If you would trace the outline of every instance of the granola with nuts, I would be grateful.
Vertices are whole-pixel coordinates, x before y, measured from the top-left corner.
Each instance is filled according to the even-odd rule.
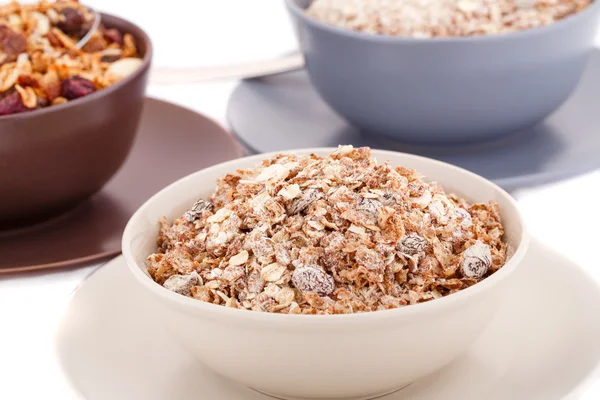
[[[495,34],[519,31],[548,25],[582,11],[591,4],[593,0],[314,0],[307,10],[308,15],[328,24],[365,33],[423,38],[438,37],[456,37]]]
[[[87,95],[111,85],[135,71],[142,63],[134,37],[130,34],[100,26],[80,50],[76,45],[94,26],[95,14],[76,1],[70,0],[58,0],[54,2],[43,1],[33,4],[21,4],[14,2],[0,6],[0,116],[28,111],[43,107],[65,103]]]
[[[364,312],[395,308],[436,299],[469,287],[491,275],[505,264],[507,247],[498,207],[494,202],[471,204],[455,195],[447,194],[439,184],[427,182],[414,170],[375,161],[369,148],[340,147],[328,156],[280,154],[264,161],[254,169],[243,169],[219,179],[215,190],[208,199],[199,199],[186,213],[171,224],[163,217],[157,242],[158,250],[147,259],[148,272],[155,281],[171,291],[203,301],[241,309],[290,314],[331,314]]]

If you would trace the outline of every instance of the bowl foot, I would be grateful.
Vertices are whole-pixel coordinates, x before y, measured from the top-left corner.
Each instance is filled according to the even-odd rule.
[[[353,397],[350,398],[346,397],[342,398],[338,398],[337,400],[370,400],[378,399],[388,395],[402,390],[411,385],[413,383],[410,383],[400,387],[392,390],[370,395],[365,396]],[[274,394],[266,392],[256,389],[251,389],[260,393],[275,399],[284,400],[309,400],[312,398],[296,397],[292,397],[281,395]],[[336,400],[335,398],[330,398],[330,400]]]

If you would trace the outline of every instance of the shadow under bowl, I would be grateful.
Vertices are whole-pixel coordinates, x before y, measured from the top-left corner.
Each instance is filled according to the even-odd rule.
[[[567,100],[579,81],[592,51],[600,13],[600,1],[595,1],[581,12],[550,25],[513,33],[466,37],[426,38],[397,37],[364,33],[328,25],[305,14],[311,0],[285,0],[294,25],[312,84],[331,108],[353,125],[367,133],[382,135],[407,143],[429,144],[468,143],[493,139],[530,127],[541,121]]]
[[[9,230],[43,222],[73,208],[101,189],[119,169],[127,158],[135,139],[142,111],[152,55],[152,45],[149,37],[142,29],[130,22],[114,16],[102,14],[102,21],[104,25],[133,35],[137,41],[139,53],[143,55],[143,64],[131,75],[109,87],[73,101],[28,112],[0,117],[0,231]]]

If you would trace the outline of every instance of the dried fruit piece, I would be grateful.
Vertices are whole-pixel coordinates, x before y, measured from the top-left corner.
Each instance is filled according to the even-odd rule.
[[[373,220],[377,220],[378,211],[382,204],[377,200],[369,198],[360,197],[357,201],[356,209],[366,214]]]
[[[0,25],[0,49],[6,56],[3,63],[12,62],[16,60],[19,54],[23,53],[27,48],[27,39],[24,34],[16,32],[9,27],[5,25]]]
[[[81,34],[82,28],[85,21],[83,14],[78,10],[74,8],[70,7],[65,7],[60,10],[59,22],[56,25],[61,31],[67,34],[72,35],[77,35]]]
[[[0,99],[0,116],[4,115],[14,114],[30,110],[23,104],[22,98],[19,93],[15,91],[15,92],[9,94]]]
[[[123,46],[124,42],[123,35],[116,29],[104,29],[102,33],[104,37],[104,39],[108,41],[110,43],[115,43],[119,45],[119,46]]]
[[[323,197],[323,193],[319,189],[313,188],[308,188],[299,197],[294,200],[290,206],[289,211],[289,215],[294,215],[300,213],[308,208],[312,204]]]
[[[490,247],[478,240],[477,242],[463,252],[463,260],[461,266],[462,275],[466,277],[478,279],[484,276],[490,268],[492,259]]]
[[[61,84],[61,92],[62,96],[70,100],[71,100],[86,96],[96,91],[95,85],[90,81],[82,77],[78,76],[74,76],[65,80]]]
[[[203,199],[198,199],[194,204],[191,209],[185,212],[183,216],[184,219],[189,222],[193,222],[200,218],[205,211],[211,211],[213,207],[212,204]]]
[[[397,249],[402,253],[411,256],[413,256],[426,251],[428,247],[428,241],[414,232],[410,232],[403,237],[397,245]]]
[[[292,274],[292,284],[298,289],[303,292],[314,292],[321,296],[326,296],[332,293],[335,289],[335,285],[333,277],[329,275],[320,267],[312,265],[307,265],[305,266],[301,266],[295,269]]]

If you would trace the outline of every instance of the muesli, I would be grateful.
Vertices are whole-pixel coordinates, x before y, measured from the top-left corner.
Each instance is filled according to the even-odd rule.
[[[328,24],[351,30],[374,34],[420,38],[443,37],[455,37],[496,34],[514,32],[549,25],[584,10],[591,4],[593,0],[314,0],[307,10],[308,15]]]
[[[60,104],[83,97],[113,84],[135,71],[142,63],[135,39],[131,34],[100,25],[96,31],[88,32],[94,27],[95,14],[74,0],[59,0],[54,2],[43,1],[33,4],[22,4],[15,2],[0,6],[0,115],[14,114],[49,106]],[[76,44],[89,32],[91,37],[80,50]]]
[[[162,218],[157,252],[148,257],[148,271],[155,281],[171,291],[203,301],[241,309],[290,314],[330,314],[362,312],[389,309],[437,299],[469,287],[491,275],[506,263],[506,246],[497,203],[472,204],[454,195],[447,194],[441,186],[428,182],[414,170],[377,162],[371,155],[370,149],[342,146],[328,156],[281,154],[264,161],[254,169],[239,170],[218,180],[215,190],[209,198],[199,200],[184,214],[172,223]]]

